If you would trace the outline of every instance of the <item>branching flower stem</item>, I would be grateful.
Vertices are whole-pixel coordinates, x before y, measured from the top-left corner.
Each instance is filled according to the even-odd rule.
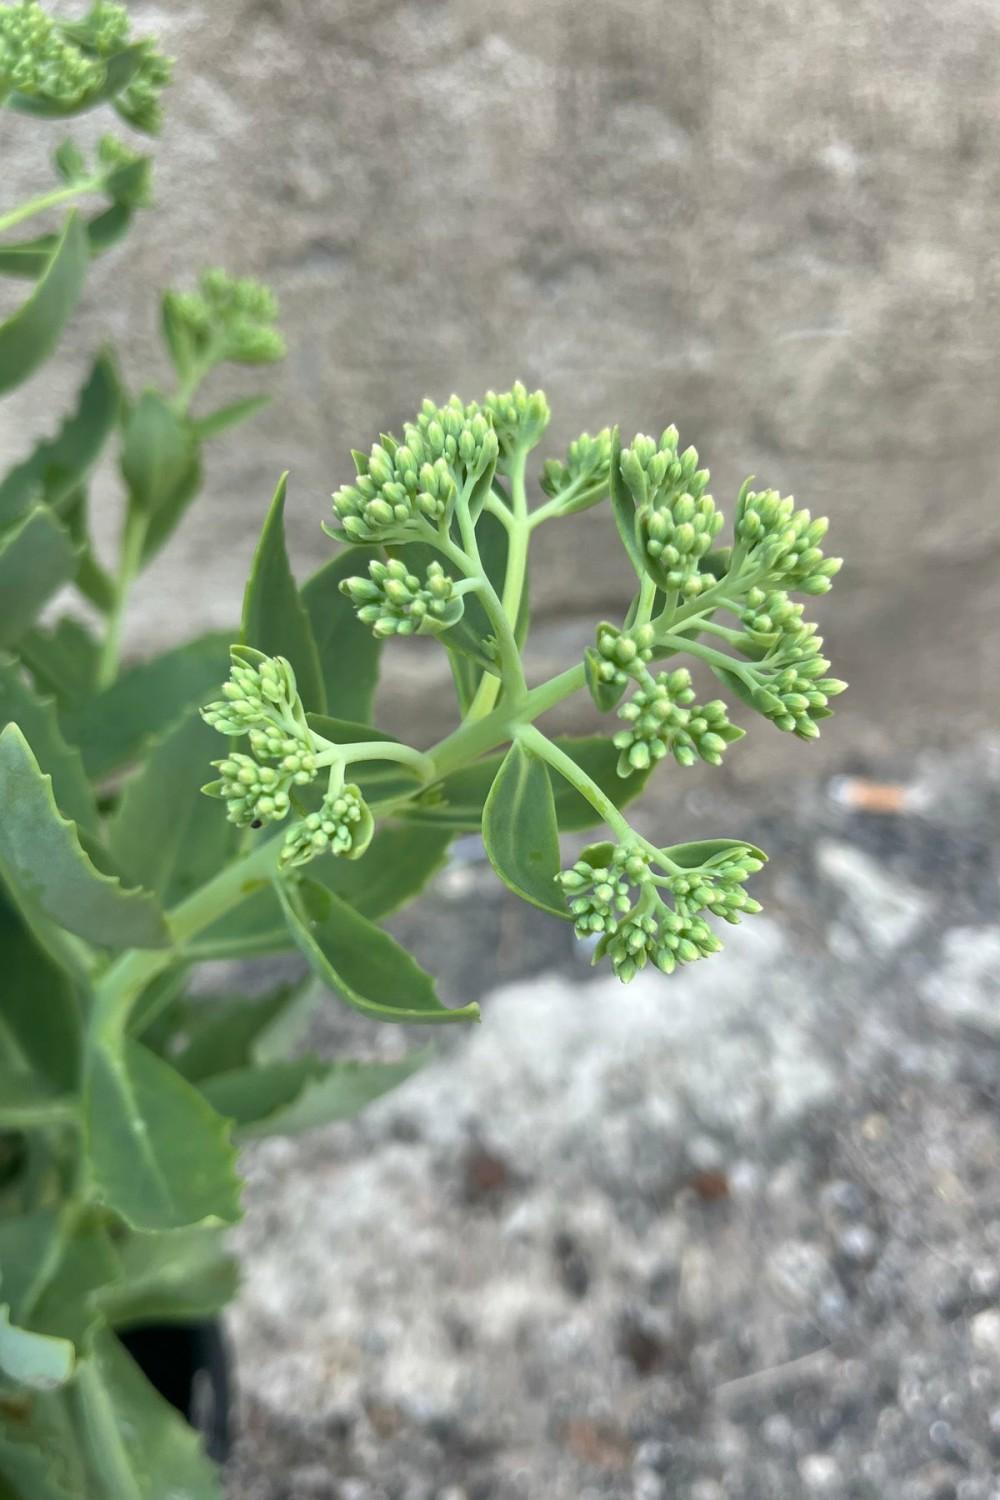
[[[0,234],[46,210],[74,200],[90,193],[100,191],[104,184],[107,173],[100,173],[81,181],[51,191],[24,202],[0,217]]]

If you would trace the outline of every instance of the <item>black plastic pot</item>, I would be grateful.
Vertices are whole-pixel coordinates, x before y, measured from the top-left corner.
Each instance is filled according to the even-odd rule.
[[[228,1347],[220,1324],[212,1319],[197,1323],[145,1325],[132,1328],[120,1334],[121,1341],[157,1390],[202,1434],[207,1452],[216,1462],[226,1460],[231,1446],[232,1365]]]

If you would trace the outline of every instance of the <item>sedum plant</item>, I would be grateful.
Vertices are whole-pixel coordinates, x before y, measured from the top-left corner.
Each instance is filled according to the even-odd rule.
[[[529,498],[528,467],[550,421],[545,396],[524,389],[423,406],[401,432],[354,453],[355,477],[333,494],[329,553],[304,583],[293,578],[284,543],[285,479],[267,510],[236,630],[199,636],[151,660],[122,666],[123,626],[132,589],[200,490],[207,441],[254,413],[261,396],[205,412],[202,385],[220,363],[267,364],[283,353],[267,289],[214,270],[161,304],[171,383],[130,393],[108,348],[98,352],[73,412],[0,481],[0,1249],[0,1496],[34,1500],[218,1496],[218,1479],[194,1435],[151,1386],[118,1337],[136,1323],[211,1316],[233,1295],[235,1272],[222,1233],[239,1216],[238,1141],[344,1118],[410,1074],[421,1053],[391,1063],[316,1057],[299,1044],[310,1011],[332,994],[373,1020],[422,1024],[477,1020],[475,997],[455,1009],[380,923],[439,870],[455,834],[480,831],[496,875],[521,898],[566,922],[625,983],[650,964],[666,975],[719,949],[719,928],[759,909],[747,886],[766,856],[740,839],[653,843],[632,827],[625,810],[661,761],[716,766],[744,731],[729,720],[730,701],[809,741],[840,690],[804,604],[828,589],[840,563],[822,553],[825,525],[773,490],[739,491],[729,539],[694,448],[681,449],[675,428],[625,445],[609,427],[534,467],[539,493]],[[115,246],[149,198],[149,158],[109,136],[89,159],[70,141],[55,150],[56,185],[0,215],[0,273],[29,282],[27,296],[0,327],[0,393],[28,379],[54,349],[81,296],[90,261]],[[0,6],[0,102],[47,122],[103,105],[136,130],[155,130],[169,66],[150,40],[132,40],[124,8],[98,0],[83,22],[58,22],[31,0]],[[584,658],[541,684],[526,678],[529,546],[538,528],[605,504],[637,577],[619,620],[598,622]],[[451,665],[455,699],[431,748],[408,745],[373,727],[373,699],[383,647],[412,635],[435,636]],[[89,539],[88,495],[98,460],[114,452],[125,510],[117,561],[106,569]],[[589,694],[606,721],[601,734],[551,736],[544,715],[573,694]],[[255,958],[297,950],[305,976],[268,991],[251,984]],[[96,198],[103,206],[25,240],[8,233],[44,211]],[[213,989],[208,961],[239,958],[246,991]],[[559,839],[591,829],[601,837],[564,861]],[[73,589],[91,613],[47,608]]]

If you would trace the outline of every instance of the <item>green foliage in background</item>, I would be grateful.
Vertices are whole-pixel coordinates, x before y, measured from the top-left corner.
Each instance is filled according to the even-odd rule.
[[[498,878],[521,898],[566,922],[625,983],[649,964],[666,975],[719,949],[719,927],[760,909],[747,886],[766,856],[738,839],[656,843],[637,833],[624,811],[661,761],[717,766],[741,735],[723,698],[706,698],[690,668],[779,730],[812,740],[840,690],[801,600],[826,592],[840,563],[821,550],[826,525],[772,490],[740,490],[728,540],[703,467],[672,429],[622,445],[616,429],[584,435],[539,467],[537,500],[529,498],[528,465],[550,422],[545,395],[524,389],[423,406],[401,432],[354,453],[355,477],[333,495],[330,559],[300,584],[285,550],[285,479],[266,512],[237,631],[203,635],[152,660],[122,666],[123,627],[131,592],[202,488],[206,445],[255,413],[264,396],[206,409],[201,387],[221,363],[266,364],[283,356],[275,302],[265,287],[209,269],[193,291],[167,292],[160,307],[170,386],[127,390],[112,350],[96,350],[74,406],[0,482],[0,1500],[196,1500],[219,1495],[218,1478],[186,1424],[154,1391],[115,1335],[135,1323],[211,1316],[231,1297],[236,1276],[222,1234],[240,1215],[239,1141],[343,1119],[406,1078],[421,1061],[326,1060],[298,1046],[311,1009],[332,994],[371,1019],[423,1025],[477,1020],[476,997],[446,1006],[429,976],[380,924],[440,869],[455,834],[479,831]],[[0,332],[0,394],[32,377],[56,347],[80,302],[91,260],[113,249],[151,198],[150,159],[111,135],[88,156],[69,139],[55,147],[53,185],[0,215],[0,272],[17,292]],[[136,131],[156,131],[169,64],[151,40],[132,38],[125,9],[99,0],[82,22],[58,22],[30,0],[0,6],[0,101],[37,129],[103,105]],[[605,503],[637,577],[619,620],[598,622],[583,660],[534,686],[525,678],[529,548],[536,530]],[[441,706],[443,736],[427,750],[404,744],[372,725],[373,699],[384,643],[433,635],[452,667],[456,704]],[[205,995],[204,963],[299,951],[305,978],[267,993]],[[110,569],[92,545],[87,509],[95,470],[115,458],[125,519]],[[603,734],[554,738],[539,721],[571,695],[588,693],[609,723]],[[560,854],[561,835],[600,830],[575,861]],[[45,609],[71,588],[87,609]],[[18,237],[40,215],[43,232]]]

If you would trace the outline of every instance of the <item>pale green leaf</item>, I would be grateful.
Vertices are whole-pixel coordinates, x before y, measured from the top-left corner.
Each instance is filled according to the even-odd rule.
[[[372,549],[353,549],[342,550],[307,580],[301,589],[301,598],[309,615],[324,682],[326,707],[340,719],[366,723],[370,720],[383,643],[374,636],[369,628],[358,620],[350,600],[340,592],[339,583],[347,577],[365,574]]]
[[[426,1060],[424,1053],[415,1053],[397,1062],[361,1061],[326,1062],[314,1057],[261,1064],[210,1077],[199,1085],[214,1108],[234,1120],[240,1139],[275,1134],[290,1135],[353,1117],[370,1101],[393,1089],[410,1077]]]
[[[116,1210],[133,1228],[146,1231],[181,1228],[206,1221],[233,1223],[240,1215],[240,1190],[228,1125],[210,1108],[198,1091],[170,1066],[138,1042],[126,1039],[113,1044],[109,1041],[93,1046],[88,1061],[84,1103],[85,1131],[95,1189],[100,1200]]]
[[[10,723],[0,736],[0,799],[5,811],[0,824],[0,870],[13,897],[29,918],[37,913],[95,944],[120,948],[153,948],[167,945],[170,939],[160,908],[151,893],[124,888],[118,880],[100,873],[83,850],[75,825],[62,817],[55,803],[50,779],[42,774],[27,742],[17,726]]]
[[[140,770],[126,784],[109,828],[108,840],[111,853],[132,880],[159,895],[166,906],[174,906],[219,871],[234,849],[238,832],[224,819],[209,815],[200,789],[206,778],[211,758],[221,753],[219,735],[205,724],[196,710],[192,710],[150,748]]]
[[[11,645],[32,625],[38,612],[55,591],[75,577],[78,565],[77,549],[70,534],[49,508],[39,505],[0,535],[0,647]]]
[[[316,882],[301,881],[297,886],[288,881],[278,881],[277,887],[294,940],[319,978],[354,1008],[376,1020],[425,1024],[479,1019],[479,1004],[473,1003],[456,1010],[442,1006],[429,975],[386,933]]]
[[[196,1433],[173,1407],[158,1394],[114,1335],[105,1331],[94,1337],[91,1355],[78,1366],[77,1395],[82,1452],[93,1478],[93,1500],[176,1500],[221,1500],[220,1482],[215,1468],[205,1456]]]
[[[295,673],[300,696],[307,710],[323,712],[326,706],[325,688],[308,612],[300,597],[289,563],[284,538],[284,513],[287,479],[287,473],[280,479],[257,546],[244,596],[241,637],[242,643],[272,656],[281,655],[290,662]]]
[[[89,246],[82,222],[76,213],[71,213],[47,268],[28,299],[17,312],[0,325],[0,394],[14,387],[29,377],[53,351],[82,291],[89,262]]]
[[[118,1244],[119,1276],[115,1283],[100,1294],[100,1306],[112,1327],[119,1328],[145,1323],[201,1320],[213,1316],[234,1297],[238,1282],[238,1263],[226,1252],[224,1231],[199,1227],[151,1234],[129,1233]]]
[[[40,441],[29,456],[10,471],[0,484],[0,528],[21,517],[36,500],[42,499],[57,509],[73,494],[88,476],[117,420],[121,396],[119,381],[111,355],[105,351],[98,356],[80,392],[76,408],[64,421],[54,437]]]
[[[129,413],[125,423],[121,457],[121,468],[132,507],[151,518],[175,492],[190,468],[194,455],[194,439],[189,425],[156,391],[146,390]]]
[[[203,636],[125,671],[112,687],[63,714],[63,725],[68,739],[80,748],[88,775],[98,780],[137,757],[152,738],[166,731],[186,709],[206,701],[218,688],[229,672],[229,636],[217,634]]]
[[[555,880],[560,868],[558,828],[549,770],[545,762],[516,741],[511,747],[492,784],[483,812],[483,841],[490,861],[501,880],[521,898],[559,918],[569,917]]]
[[[15,660],[0,655],[0,731],[10,722],[17,724],[30,744],[42,771],[51,778],[56,801],[61,810],[81,827],[96,834],[99,823],[96,802],[77,750],[67,744],[59,724],[54,703],[37,695],[28,684]]]
[[[53,1093],[58,1094],[75,1089],[78,1079],[80,1039],[80,1011],[74,988],[66,974],[51,959],[13,909],[0,898],[0,949],[3,965],[3,982],[0,999],[0,1052],[47,1081]]]

